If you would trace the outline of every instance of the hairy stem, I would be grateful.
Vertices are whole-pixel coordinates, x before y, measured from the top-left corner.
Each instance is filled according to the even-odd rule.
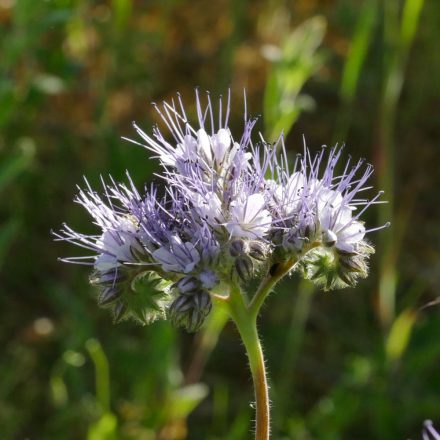
[[[234,287],[231,292],[229,304],[229,309],[230,315],[236,325],[245,347],[247,354],[252,375],[254,387],[256,408],[256,423],[255,440],[268,440],[270,432],[270,414],[269,397],[265,365],[263,353],[257,330],[256,321],[256,317],[249,313],[249,311],[244,301],[239,287]]]
[[[262,280],[258,289],[251,302],[248,303],[247,298],[242,291],[238,284],[232,284],[229,296],[212,295],[216,305],[227,312],[236,325],[246,350],[252,375],[254,387],[256,408],[256,423],[255,440],[268,440],[270,435],[270,413],[269,396],[266,371],[263,353],[257,330],[257,319],[259,311],[265,299],[277,282],[293,269],[297,261],[295,258],[272,266],[268,273]]]
[[[248,355],[254,386],[256,409],[256,431],[255,440],[268,440],[270,432],[270,413],[269,396],[264,357],[255,322],[251,328],[242,329],[237,325]]]

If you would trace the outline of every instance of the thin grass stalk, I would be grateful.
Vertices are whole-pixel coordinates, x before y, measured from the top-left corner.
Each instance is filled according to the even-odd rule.
[[[378,174],[379,185],[387,193],[389,202],[380,212],[380,220],[397,218],[394,201],[395,193],[396,164],[395,159],[396,154],[395,139],[395,122],[398,103],[404,82],[405,69],[411,47],[415,37],[424,0],[406,0],[403,9],[402,15],[400,19],[399,8],[400,2],[396,0],[388,0],[383,2],[384,24],[384,83],[379,116],[378,163],[379,161]],[[396,248],[397,248],[395,227],[381,234],[379,247],[381,257],[379,283],[379,317],[384,328],[389,328],[395,316],[395,310],[397,279],[396,261],[397,257]]]

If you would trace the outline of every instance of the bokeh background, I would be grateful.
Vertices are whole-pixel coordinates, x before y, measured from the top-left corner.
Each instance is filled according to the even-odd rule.
[[[232,129],[238,138],[242,123],[242,91],[246,88],[250,113],[262,116],[258,128],[272,141],[283,127],[291,157],[301,150],[303,134],[311,149],[346,142],[346,152],[375,164],[374,186],[384,189],[389,203],[371,208],[367,216],[368,225],[380,225],[391,219],[392,227],[370,235],[378,251],[372,259],[371,276],[356,288],[322,294],[292,275],[269,299],[259,322],[271,381],[274,440],[419,439],[423,419],[431,418],[440,426],[440,308],[435,303],[440,287],[440,151],[440,50],[440,3],[435,0],[112,0],[0,0],[0,439],[231,439],[251,439],[253,410],[251,384],[245,356],[234,327],[215,314],[203,334],[188,335],[162,321],[145,328],[132,323],[113,325],[106,311],[97,309],[94,290],[88,285],[88,268],[61,264],[56,258],[80,253],[64,243],[53,243],[50,231],[65,222],[86,233],[94,230],[86,213],[71,201],[84,174],[97,187],[101,175],[123,179],[127,168],[140,188],[153,178],[157,163],[142,149],[121,140],[121,136],[136,137],[130,123],[135,119],[147,132],[158,119],[150,102],[171,98],[180,90],[189,113],[194,115],[194,86],[215,96],[233,90]]]

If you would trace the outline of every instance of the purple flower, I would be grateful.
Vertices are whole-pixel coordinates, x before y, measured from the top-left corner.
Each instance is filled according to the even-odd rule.
[[[431,420],[427,420],[424,422],[423,435],[423,440],[440,440],[440,434],[434,429],[433,424]]]
[[[263,195],[258,193],[235,199],[230,205],[230,215],[226,227],[232,237],[255,238],[263,238],[270,228],[272,221],[271,215],[266,208],[266,204]]]
[[[172,236],[169,240],[169,245],[160,247],[152,253],[152,257],[160,264],[161,264],[164,271],[169,272],[174,272],[186,274],[192,272],[196,266],[200,261],[200,254],[192,242],[184,242],[177,236]]]
[[[140,196],[134,188],[129,189],[125,186],[114,183],[107,185],[103,182],[105,196],[102,197],[90,187],[86,180],[86,190],[80,189],[76,202],[82,205],[94,219],[94,223],[101,229],[101,235],[88,235],[75,232],[69,226],[65,225],[61,232],[54,235],[59,239],[67,241],[96,253],[92,256],[62,259],[65,261],[94,266],[99,272],[119,267],[123,264],[138,262],[143,250],[139,240],[139,218],[135,217],[133,207],[140,202]]]
[[[366,234],[389,225],[367,230],[359,217],[373,204],[378,203],[382,192],[370,199],[364,198],[361,194],[370,189],[367,182],[373,171],[372,165],[365,165],[362,160],[351,165],[351,158],[341,167],[342,173],[337,175],[336,170],[341,161],[342,148],[323,149],[315,156],[304,146],[303,155],[297,157],[291,172],[282,138],[277,142],[278,154],[273,153],[277,150],[265,148],[262,154],[254,155],[254,160],[260,164],[259,168],[268,170],[271,178],[266,180],[265,187],[268,194],[268,202],[273,219],[271,239],[283,250],[285,257],[298,259],[297,267],[305,277],[328,289],[352,286],[356,283],[357,279],[366,277],[368,272],[367,264],[369,256],[374,250],[365,239]]]
[[[244,133],[238,143],[234,140],[227,126],[229,114],[229,94],[224,117],[221,112],[223,107],[221,99],[219,105],[218,125],[214,123],[214,109],[208,94],[208,103],[204,109],[197,94],[198,124],[195,128],[188,122],[180,96],[178,100],[179,105],[163,103],[162,108],[156,108],[176,142],[175,146],[166,140],[165,136],[156,127],[151,137],[135,126],[142,139],[146,142],[145,147],[157,155],[165,169],[165,178],[170,186],[177,189],[191,205],[202,223],[206,223],[216,231],[229,232],[230,236],[239,237],[263,237],[270,228],[271,218],[263,197],[257,184],[251,162],[252,158],[250,135],[256,120],[245,121]]]
[[[155,106],[168,132],[164,133],[156,126],[150,136],[134,125],[147,149],[159,159],[166,191],[164,197],[158,197],[158,190],[153,185],[140,195],[129,177],[129,186],[113,182],[104,185],[102,197],[87,185],[86,191],[81,190],[77,200],[91,214],[100,230],[97,235],[83,235],[67,226],[56,236],[93,251],[91,256],[63,260],[93,266],[92,283],[100,286],[99,303],[113,308],[115,316],[133,316],[146,322],[161,316],[169,316],[176,323],[193,330],[201,325],[211,307],[210,293],[226,290],[231,282],[248,280],[266,268],[286,260],[296,261],[296,269],[305,277],[328,289],[353,285],[357,279],[366,276],[368,256],[374,251],[365,238],[367,233],[379,228],[367,230],[360,218],[367,208],[378,201],[381,192],[370,200],[361,195],[369,189],[368,180],[372,173],[372,167],[360,161],[353,164],[348,160],[338,175],[335,170],[341,163],[342,148],[323,149],[314,156],[305,146],[302,156],[297,156],[291,169],[282,136],[275,145],[266,144],[261,135],[257,144],[252,143],[252,133],[256,120],[245,113],[243,131],[236,139],[228,127],[230,111],[230,93],[225,103],[220,97],[216,108],[208,93],[204,104],[196,91],[197,123],[190,125],[181,99]],[[146,290],[146,283],[154,282],[154,289]]]
[[[76,232],[67,225],[55,235],[58,240],[68,241],[93,252],[93,254],[85,257],[64,258],[62,261],[92,266],[93,270],[90,281],[99,288],[98,302],[102,306],[110,308],[116,321],[130,317],[145,324],[165,315],[165,309],[170,301],[168,285],[160,280],[157,275],[158,266],[152,259],[149,250],[158,239],[150,234],[146,234],[141,225],[143,221],[141,214],[145,210],[144,201],[129,178],[130,187],[112,182],[108,185],[103,182],[104,196],[101,196],[91,188],[86,180],[86,190],[80,190],[76,201],[86,208],[100,230],[99,235],[87,235]],[[149,290],[148,295],[138,295],[138,290]]]

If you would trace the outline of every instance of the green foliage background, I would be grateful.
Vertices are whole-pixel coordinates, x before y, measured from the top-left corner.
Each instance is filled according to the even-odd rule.
[[[57,256],[79,255],[79,250],[51,240],[50,231],[64,221],[85,232],[94,231],[87,215],[71,201],[84,174],[96,186],[101,175],[123,179],[127,168],[139,187],[154,178],[156,164],[145,151],[119,139],[123,136],[133,137],[132,119],[148,130],[158,120],[150,103],[181,93],[190,113],[194,115],[193,90],[196,85],[216,96],[233,88],[232,129],[237,134],[242,120],[242,91],[245,86],[251,114],[263,114],[259,129],[272,139],[283,126],[292,158],[302,147],[302,134],[311,148],[346,141],[348,153],[376,164],[375,185],[385,189],[390,204],[371,209],[367,221],[374,226],[391,219],[393,228],[371,235],[378,251],[372,260],[371,276],[352,291],[316,292],[293,276],[270,297],[260,322],[271,381],[274,439],[417,439],[424,419],[431,418],[440,426],[440,307],[421,307],[438,297],[440,284],[440,240],[439,151],[440,3],[432,0],[209,0],[111,0],[0,0],[0,438],[5,439],[249,439],[252,428],[251,387],[246,360],[234,328],[227,324],[216,344],[222,318],[215,315],[204,337],[186,335],[162,321],[143,328],[129,322],[114,326],[106,312],[97,308],[86,268],[57,263]]]

